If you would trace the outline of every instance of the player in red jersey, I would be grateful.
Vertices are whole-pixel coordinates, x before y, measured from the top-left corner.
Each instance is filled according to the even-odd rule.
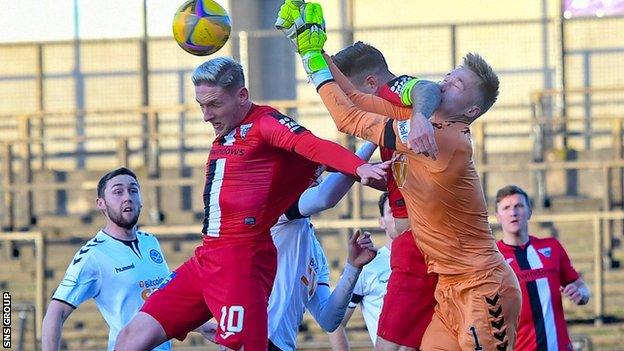
[[[375,348],[379,350],[416,350],[420,348],[420,343],[433,314],[435,305],[434,293],[437,282],[437,274],[428,273],[424,258],[414,239],[411,231],[404,199],[399,189],[405,180],[406,162],[405,157],[398,157],[394,162],[387,175],[388,200],[395,222],[396,231],[401,234],[393,240],[390,259],[392,273],[389,280],[381,314],[379,318],[378,336]],[[404,75],[398,77],[390,71],[383,55],[379,50],[368,44],[357,42],[333,56],[334,63],[349,79],[359,91],[379,96],[399,106],[413,106],[412,117],[429,119],[436,105],[434,100],[433,104],[426,98],[439,92],[439,87],[436,83]],[[394,150],[380,146],[381,161],[391,160],[394,155]],[[435,146],[435,138],[430,144],[427,129],[423,129],[421,138],[426,144]]]
[[[496,243],[499,249],[519,279],[522,295],[522,303],[515,350],[543,350],[547,351],[572,350],[572,345],[568,334],[562,306],[562,294],[578,305],[586,304],[589,299],[589,291],[583,280],[573,267],[565,250],[556,238],[538,238],[528,234],[528,222],[531,216],[531,204],[525,191],[513,184],[500,189],[496,196],[496,217],[502,228],[504,238]]]
[[[267,350],[267,307],[276,269],[276,250],[269,231],[277,220],[313,181],[321,164],[361,179],[363,184],[383,178],[388,163],[375,166],[366,163],[339,145],[316,137],[292,119],[280,113],[272,107],[256,105],[249,100],[241,65],[229,58],[214,58],[197,67],[192,78],[195,87],[196,99],[202,110],[204,120],[212,124],[217,134],[208,158],[204,194],[205,215],[203,229],[203,244],[196,249],[194,255],[173,273],[170,278],[148,300],[140,312],[119,335],[116,350],[147,350],[171,338],[184,339],[189,332],[214,317],[219,325],[215,341],[230,349]]]

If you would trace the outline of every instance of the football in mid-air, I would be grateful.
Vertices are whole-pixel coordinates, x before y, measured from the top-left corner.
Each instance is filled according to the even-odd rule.
[[[194,55],[203,56],[209,55],[217,51],[223,47],[228,40],[231,30],[231,22],[228,14],[225,9],[213,0],[188,0],[181,5],[174,16],[173,25],[173,34],[176,41],[182,49]]]

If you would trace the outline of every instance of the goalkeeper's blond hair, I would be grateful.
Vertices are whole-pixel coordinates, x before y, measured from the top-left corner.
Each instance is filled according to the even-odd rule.
[[[499,93],[499,79],[497,75],[483,57],[476,53],[468,53],[463,59],[461,67],[469,69],[479,77],[478,87],[481,94],[477,102],[477,106],[481,109],[479,115],[481,115],[488,111],[496,101]]]

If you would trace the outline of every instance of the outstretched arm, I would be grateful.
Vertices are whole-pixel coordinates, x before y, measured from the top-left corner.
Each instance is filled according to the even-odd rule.
[[[299,200],[299,211],[304,216],[310,216],[327,209],[332,208],[339,202],[350,189],[354,182],[354,178],[345,175],[341,173],[331,173],[317,186],[307,189],[301,196]],[[366,142],[357,150],[356,155],[364,161],[368,161],[376,148],[376,145],[370,142]]]
[[[385,169],[389,168],[390,162],[385,162],[380,164],[374,165],[365,162],[343,147],[332,142],[317,137],[310,133],[301,137],[295,145],[293,151],[315,162],[328,166],[341,172],[359,177],[362,184],[366,185],[383,179],[385,175]]]
[[[388,101],[381,98],[375,95],[363,93],[357,90],[347,77],[343,74],[335,64],[329,55],[324,54],[324,57],[328,65],[334,80],[345,94],[353,103],[358,109],[382,115],[397,120],[405,120],[410,118],[412,113],[412,108],[404,107],[397,106]]]
[[[439,85],[432,81],[416,79],[411,79],[401,91],[401,100],[405,106],[412,106],[412,108],[398,107],[386,100],[371,94],[366,94],[358,91],[346,76],[336,66],[330,56],[326,54],[324,56],[333,77],[336,82],[357,108],[367,111],[377,113],[398,120],[410,119],[410,129],[407,139],[407,146],[417,153],[422,153],[436,159],[438,148],[435,140],[433,127],[429,119],[440,104],[441,98],[441,91]],[[406,110],[410,111],[409,117]]]
[[[403,143],[407,141],[406,137],[409,132],[409,121],[395,121],[379,114],[362,110],[356,107],[352,101],[348,98],[336,82],[332,81],[327,81],[317,90],[338,129],[342,132],[359,137],[372,142],[378,145],[393,149],[402,152],[409,152],[410,150]],[[403,109],[401,113],[409,117],[412,112],[408,109]],[[399,107],[391,106],[394,108],[400,109]],[[401,139],[405,135],[405,140]]]
[[[283,115],[276,111],[269,111],[266,116],[255,123],[264,141],[273,146],[296,153],[312,161],[332,168],[340,172],[360,178],[362,184],[376,184],[375,180],[382,180],[385,175],[385,170],[390,166],[387,162],[376,165],[370,165],[339,144],[317,137],[288,116]]]

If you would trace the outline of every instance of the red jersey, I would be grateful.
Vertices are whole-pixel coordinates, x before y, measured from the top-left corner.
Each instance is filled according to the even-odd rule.
[[[523,246],[513,246],[505,244],[502,240],[497,242],[498,248],[517,276],[520,284],[522,295],[522,305],[516,341],[515,350],[572,350],[572,345],[568,334],[562,306],[562,295],[559,289],[577,280],[580,276],[573,267],[565,250],[556,238],[539,238],[529,235],[529,242]]]
[[[226,135],[217,137],[214,141],[208,158],[204,191],[204,243],[219,240],[252,240],[271,241],[270,229],[276,222],[279,216],[291,206],[315,178],[319,164],[326,164],[339,171],[354,175],[355,169],[365,162],[347,150],[336,144],[317,138],[295,121],[270,107],[254,105],[241,123]]]
[[[407,210],[404,199],[395,180],[392,169],[394,166],[387,171],[387,187],[389,204],[394,218],[407,218]],[[416,78],[406,75],[402,75],[389,81],[378,89],[376,95],[398,106],[405,106],[401,99],[402,88],[404,87],[407,82]],[[394,154],[394,150],[381,146],[379,147],[381,160],[384,161],[390,160]],[[405,164],[405,160],[398,160],[397,162]]]

